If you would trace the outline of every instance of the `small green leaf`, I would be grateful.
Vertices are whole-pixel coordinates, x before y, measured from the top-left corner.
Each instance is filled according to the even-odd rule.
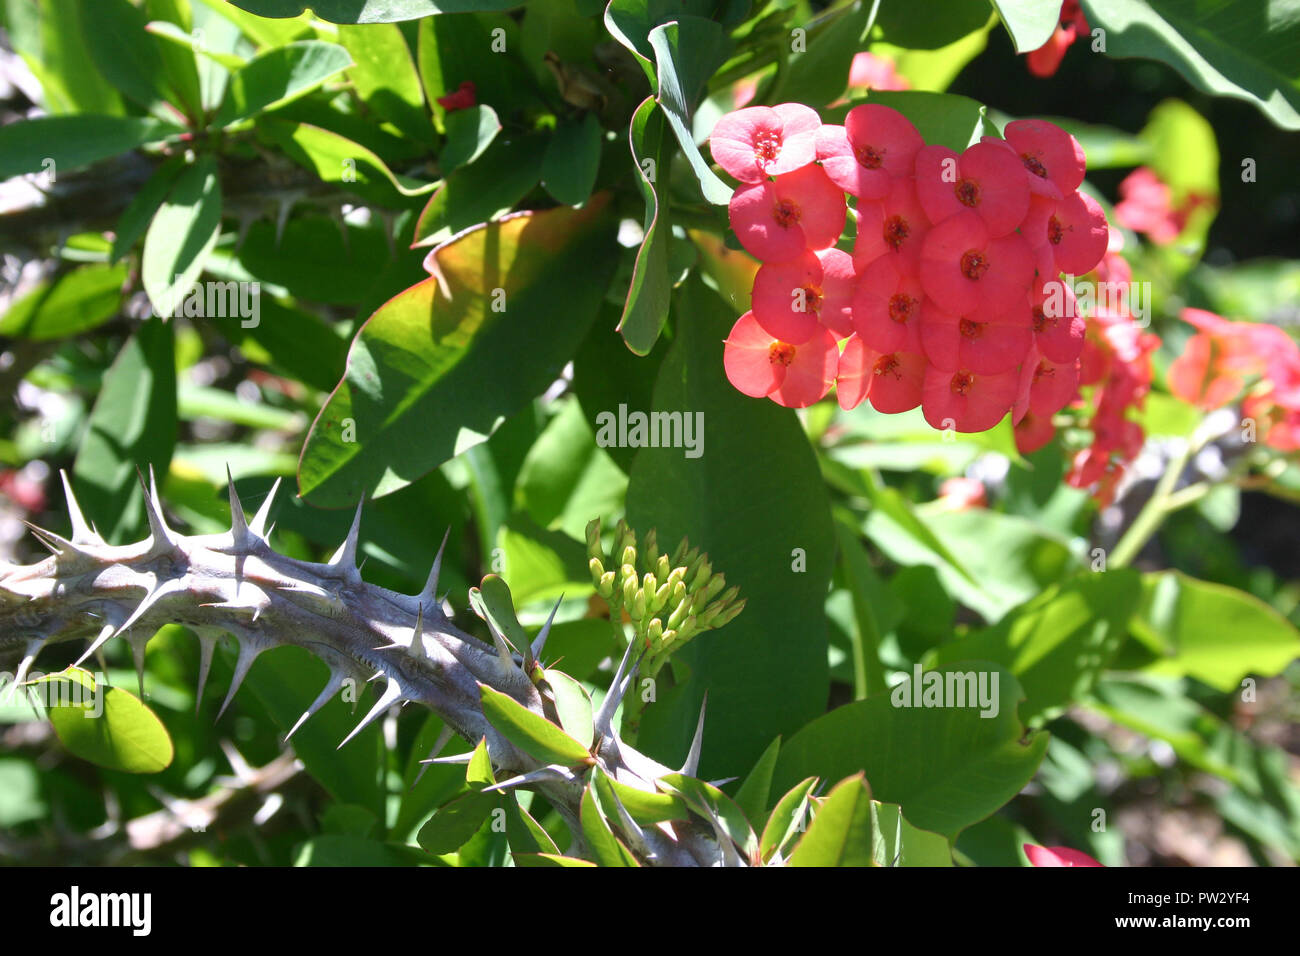
[[[818,777],[809,777],[796,785],[783,795],[766,821],[760,841],[761,858],[765,861],[770,860],[775,853],[780,852],[796,833],[805,832],[808,809],[809,795],[818,782]]]
[[[135,195],[117,223],[110,259],[113,263],[119,261],[146,232],[151,221],[171,191],[178,177],[187,167],[182,156],[174,156],[163,163],[150,177]]]
[[[589,849],[595,859],[597,865],[609,867],[626,867],[638,865],[630,852],[614,834],[598,802],[594,785],[589,783],[583,792],[580,805],[580,822],[583,834]]]
[[[50,285],[42,283],[12,305],[0,319],[0,335],[36,341],[52,340],[82,333],[94,328],[116,315],[121,302],[121,291],[129,273],[125,266],[87,265],[69,272]]]
[[[561,120],[550,140],[543,157],[541,169],[541,184],[560,204],[574,206],[582,204],[591,194],[599,168],[603,131],[594,113],[585,113],[580,120]],[[449,137],[453,118],[459,114],[454,113],[447,118]]]
[[[529,710],[512,698],[485,685],[479,684],[484,713],[489,722],[511,742],[538,760],[568,766],[584,764],[591,760],[588,749],[545,718]]]
[[[872,800],[874,840],[873,855],[875,864],[880,866],[925,867],[933,866],[948,867],[953,865],[952,854],[949,842],[944,836],[915,827],[908,821],[898,805]]]
[[[422,246],[441,245],[472,226],[499,219],[510,210],[537,185],[541,160],[541,139],[531,135],[507,142],[499,137],[475,163],[456,170],[436,189],[418,218],[415,233],[415,244]]]
[[[446,118],[445,125],[446,129],[445,144],[439,158],[440,169],[444,177],[460,166],[471,164],[480,157],[493,141],[501,130],[501,125],[496,113],[491,106],[479,104],[468,108],[451,112]]]
[[[228,126],[287,103],[311,91],[333,76],[353,65],[352,58],[344,47],[337,44],[313,40],[296,42],[263,52],[232,74],[225,99],[213,122],[216,126]]]
[[[423,88],[407,42],[400,28],[393,25],[370,24],[366,26],[342,26],[339,31],[339,41],[348,51],[355,64],[349,71],[357,95],[377,115],[391,122],[409,136],[427,144],[433,139],[433,129],[425,103]]]
[[[47,168],[46,160],[53,161],[55,176],[181,133],[181,127],[150,118],[88,115],[74,115],[41,117],[0,126],[0,180],[27,173],[42,172]]]
[[[662,822],[686,820],[690,819],[690,810],[686,802],[676,795],[664,792],[648,792],[625,784],[609,776],[599,769],[592,775],[601,797],[617,798],[632,818],[639,824],[648,825]]]
[[[159,772],[169,766],[174,756],[174,747],[165,727],[153,711],[136,696],[118,687],[97,687],[93,674],[78,667],[63,672],[44,676],[28,683],[32,685],[46,685],[45,698],[49,717],[57,735],[71,753],[103,768],[138,774]]]
[[[803,837],[792,852],[789,862],[791,866],[841,867],[873,866],[874,837],[871,795],[863,774],[858,774],[839,783],[824,800]]]
[[[474,837],[499,800],[495,793],[486,794],[472,791],[450,801],[437,810],[421,828],[417,835],[417,843],[430,854],[441,855],[457,851]]]
[[[665,774],[656,780],[656,784],[662,789],[680,796],[692,810],[705,817],[715,819],[747,858],[758,851],[759,843],[744,813],[732,799],[713,785],[679,773]]]
[[[561,727],[578,742],[589,745],[594,741],[593,713],[591,698],[582,684],[563,672],[549,668],[542,673],[552,690]]]
[[[221,220],[222,200],[217,163],[211,155],[203,155],[179,176],[169,195],[153,218],[145,237],[140,277],[158,316],[171,317],[202,271],[205,260],[217,241]]]
[[[1047,43],[1059,23],[1062,9],[1059,0],[991,0],[1012,39],[1015,51],[1022,54],[1035,50]]]
[[[806,51],[791,54],[787,71],[779,87],[779,97],[782,101],[799,102],[815,108],[821,107],[840,96],[847,88],[851,61],[861,47],[861,39],[867,27],[873,3],[859,0],[838,13],[808,42]]]
[[[782,738],[778,735],[763,753],[735,793],[735,801],[756,831],[760,830],[760,825],[765,822],[773,773],[779,753]]]
[[[629,349],[640,355],[647,355],[658,339],[669,312],[672,286],[668,270],[668,256],[671,227],[667,220],[667,208],[661,208],[658,194],[661,184],[665,186],[669,171],[663,126],[664,112],[659,109],[653,97],[647,97],[634,113],[628,130],[633,159],[637,167],[637,183],[646,205],[643,221],[643,238],[636,257],[626,299],[618,326]]]

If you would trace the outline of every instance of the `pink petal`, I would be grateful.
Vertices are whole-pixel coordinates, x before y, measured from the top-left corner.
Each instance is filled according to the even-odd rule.
[[[806,251],[798,257],[784,262],[763,264],[755,275],[751,299],[751,309],[758,324],[773,337],[797,345],[807,342],[820,331],[819,316],[822,298],[823,268],[816,254]]]
[[[1104,212],[1094,199],[1079,192],[1073,192],[1063,198],[1047,221],[1047,237],[1054,250],[1055,260],[1060,270],[1076,275],[1081,275],[1090,271],[1099,263],[1107,249],[1108,227]]]
[[[910,410],[921,404],[923,384],[927,365],[924,356],[915,352],[898,352],[881,354],[868,350],[872,381],[868,394],[871,405],[880,413],[895,414]]]
[[[838,368],[839,352],[834,334],[824,329],[809,342],[798,346],[791,346],[794,350],[794,356],[788,367],[783,381],[769,395],[772,400],[785,407],[796,408],[806,407],[815,403],[827,394],[835,380]]]
[[[853,322],[860,338],[874,350],[880,353],[903,351],[917,352],[921,350],[919,334],[922,302],[924,298],[919,279],[902,271],[895,257],[886,256],[876,260],[861,274],[853,301]]]
[[[1088,855],[1081,852],[1067,847],[1047,847],[1025,844],[1023,848],[1032,865],[1036,867],[1102,867],[1103,865]]]
[[[786,376],[787,368],[781,361],[773,361],[772,346],[776,344],[774,339],[760,327],[751,312],[745,312],[735,323],[724,345],[724,368],[729,381],[741,392],[752,397],[765,397],[778,388]]]
[[[965,368],[952,373],[928,365],[924,379],[922,405],[926,421],[933,427],[939,429],[951,429],[964,433],[984,431],[994,427],[1004,417],[1015,401],[1018,383],[1018,371],[1014,369],[994,375],[978,375]]]

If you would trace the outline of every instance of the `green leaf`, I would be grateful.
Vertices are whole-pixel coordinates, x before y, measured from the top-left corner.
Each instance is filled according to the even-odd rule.
[[[339,41],[347,50],[354,62],[349,74],[357,94],[376,115],[388,120],[409,136],[425,144],[432,141],[433,127],[425,104],[424,93],[411,51],[400,27],[372,24],[365,27],[343,25],[339,30]]]
[[[190,42],[182,46],[167,42],[159,43],[151,39],[161,58],[164,75],[173,101],[190,117],[197,120],[204,115],[197,60],[189,0],[144,0],[145,13],[151,21],[158,21],[175,27],[189,36]],[[146,31],[152,32],[147,24]]]
[[[668,255],[671,232],[666,207],[662,208],[658,197],[658,178],[669,174],[663,129],[664,112],[658,108],[653,97],[647,97],[634,113],[629,129],[629,138],[634,162],[637,167],[637,184],[646,205],[643,221],[643,238],[635,260],[627,295],[618,327],[629,349],[640,355],[647,355],[658,339],[668,315],[672,287],[668,269]]]
[[[734,799],[756,831],[766,817],[772,778],[780,748],[781,737],[777,736],[763,753],[735,793]]]
[[[689,536],[748,603],[742,613],[722,630],[686,646],[673,658],[690,666],[685,696],[695,702],[709,689],[709,720],[701,772],[711,778],[745,773],[777,734],[788,734],[824,711],[828,684],[824,600],[833,564],[834,542],[827,490],[795,411],[743,396],[726,380],[721,345],[735,317],[696,277],[685,282],[675,304],[680,320],[672,347],[661,368],[650,408],[662,412],[680,412],[704,423],[697,457],[688,457],[684,447],[642,447],[632,466],[627,502],[628,522],[640,531],[656,527],[659,542],[675,542]],[[684,754],[694,730],[696,706],[647,708],[638,740],[653,755]]]
[[[237,315],[208,319],[233,343],[241,345],[247,358],[257,364],[266,364],[314,388],[328,392],[337,381],[343,370],[347,352],[347,342],[336,333],[331,325],[315,313],[284,304],[272,298],[263,291],[259,299],[259,316],[255,325]]]
[[[636,822],[646,825],[662,822],[690,820],[690,810],[685,800],[673,794],[664,792],[648,792],[620,782],[598,769],[593,773],[593,779],[600,790],[602,798],[606,796],[616,797]]]
[[[953,863],[949,842],[944,836],[915,827],[906,818],[898,805],[873,801],[874,837],[873,858],[877,865],[886,866],[951,867]]]
[[[0,335],[36,341],[58,339],[88,331],[117,315],[128,273],[126,266],[88,265],[71,271],[51,284],[42,283],[12,305],[0,320]]]
[[[456,852],[473,838],[491,812],[500,802],[498,794],[473,791],[453,799],[438,809],[420,829],[416,839],[419,845],[429,853],[438,855]]]
[[[875,837],[870,789],[861,773],[839,783],[822,802],[806,832],[791,854],[789,861],[790,866],[841,867],[872,866]]]
[[[537,136],[526,136],[510,141],[498,139],[474,164],[455,170],[433,194],[420,215],[415,228],[415,244],[439,246],[473,226],[501,218],[537,185],[540,174],[541,142]]]
[[[580,805],[580,822],[583,835],[589,850],[598,866],[615,867],[637,866],[635,858],[614,834],[598,799],[594,783],[589,783],[583,792]]]
[[[818,777],[807,777],[786,792],[778,802],[766,821],[760,841],[760,854],[765,862],[782,849],[797,833],[805,831],[809,800],[809,796],[818,783]]]
[[[499,419],[512,415],[552,383],[587,331],[618,256],[604,202],[594,202],[581,212],[564,208],[525,214],[475,229],[430,255],[442,278],[431,278],[392,298],[361,328],[349,354],[347,371],[307,436],[299,472],[300,490],[318,506],[343,506],[367,490],[379,496],[399,489],[491,433]],[[355,441],[344,441],[345,420],[351,420]]]
[[[529,710],[509,696],[494,690],[486,685],[479,684],[484,714],[488,721],[511,742],[538,760],[566,766],[574,766],[590,762],[591,758],[587,748],[544,717]]]
[[[588,112],[581,119],[560,121],[546,148],[541,165],[541,184],[556,201],[564,205],[576,206],[584,203],[591,194],[599,168],[603,131],[595,114]],[[448,117],[449,136],[451,122],[456,113]]]
[[[228,126],[290,102],[318,87],[331,77],[354,65],[351,56],[344,47],[334,43],[311,40],[296,42],[261,53],[231,76],[225,99],[213,121],[215,126]]]
[[[1220,156],[1214,129],[1201,113],[1180,99],[1166,99],[1153,109],[1146,124],[1139,134],[1139,139],[1148,145],[1150,154],[1149,163],[1161,179],[1171,187],[1175,206],[1191,194],[1216,199],[1219,195],[1219,176]]]
[[[143,496],[138,484],[137,469],[147,470],[152,465],[160,478],[166,474],[176,440],[176,376],[172,327],[155,317],[142,324],[120,351],[102,381],[73,468],[81,503],[109,542],[118,542],[143,524]]]
[[[150,118],[80,115],[40,117],[0,126],[0,180],[23,174],[44,171],[47,167],[46,159],[53,161],[56,176],[181,133],[181,127]]]
[[[779,99],[788,102],[798,102],[818,109],[843,94],[848,84],[850,66],[854,56],[858,51],[871,14],[872,2],[858,1],[844,8],[809,40],[805,51],[792,53],[783,79],[779,81]]]
[[[416,866],[428,859],[417,859],[418,852],[406,847],[351,835],[323,834],[309,839],[299,847],[293,863],[297,867],[393,867]]]
[[[412,20],[439,14],[507,10],[520,5],[523,0],[228,0],[234,5],[261,17],[276,18],[296,17],[309,8],[317,17],[339,24],[368,24]]]
[[[145,237],[142,255],[141,280],[157,315],[170,318],[201,273],[207,256],[217,242],[221,221],[222,197],[216,160],[206,153],[179,175],[171,191],[154,216]]]
[[[844,579],[852,599],[855,626],[850,634],[853,655],[854,699],[863,699],[870,693],[879,693],[886,689],[883,665],[880,658],[880,643],[886,631],[878,620],[875,608],[883,591],[883,585],[875,571],[856,531],[842,520],[837,520],[835,527]]]
[[[1300,130],[1300,60],[1294,55],[1300,40],[1300,20],[1289,0],[1264,0],[1244,16],[1240,5],[1224,0],[1084,0],[1083,4],[1090,27],[1104,31],[1106,54],[1113,57],[1138,57],[1166,62],[1201,91],[1251,101],[1277,125],[1288,130]]]
[[[563,672],[552,669],[546,669],[542,675],[552,689],[557,713],[562,729],[580,743],[589,746],[594,742],[593,711],[591,698],[582,684]]]
[[[781,790],[811,775],[839,779],[864,770],[877,799],[901,805],[914,825],[949,837],[985,817],[1014,797],[1033,775],[1046,750],[1048,735],[1042,732],[1026,732],[1015,711],[1023,693],[1012,675],[990,663],[968,661],[939,670],[989,675],[987,687],[992,690],[992,675],[997,675],[996,715],[982,718],[980,706],[949,707],[895,706],[892,699],[899,691],[842,706],[808,724],[783,744],[773,784]]]
[[[159,115],[168,115],[167,101],[169,92],[178,105],[184,102],[170,86],[159,43],[145,31],[148,18],[144,12],[127,0],[101,0],[95,3],[81,4],[80,17],[84,38],[94,64],[105,81],[136,103]]]
[[[27,0],[0,1],[0,20],[7,18],[6,26],[11,48],[20,55],[40,83],[45,95],[44,105],[50,114],[77,114],[120,115],[124,112],[122,100],[113,86],[105,82],[91,56],[81,21],[82,3],[78,0],[44,0],[38,3]]]
[[[598,865],[592,861],[550,853],[515,853],[513,857],[517,866],[524,867],[594,867]]]
[[[748,859],[758,852],[759,845],[758,840],[744,813],[736,803],[722,791],[709,783],[678,773],[670,773],[657,778],[655,782],[660,789],[680,796],[689,808],[705,817],[714,819]]]
[[[446,119],[446,141],[442,152],[439,157],[439,164],[444,177],[458,167],[472,163],[480,157],[502,129],[496,113],[490,106],[480,104],[449,114]]]
[[[110,260],[115,263],[120,260],[145,233],[151,221],[171,191],[178,177],[187,167],[183,157],[175,156],[164,162],[150,177],[133,198],[116,225]]]
[[[1133,632],[1163,656],[1145,669],[1150,673],[1190,676],[1226,693],[1238,690],[1245,675],[1275,676],[1300,655],[1300,633],[1286,618],[1254,596],[1228,586],[1197,580],[1174,570],[1142,575],[1143,601],[1132,623]]]
[[[1035,50],[1044,45],[1053,34],[1060,20],[1061,4],[1055,0],[992,0],[993,5],[1011,37],[1016,52],[1022,54]]]
[[[910,49],[931,50],[946,46],[980,29],[989,18],[989,9],[984,3],[965,0],[928,0],[924,3],[892,2],[885,0],[881,4],[873,33],[879,31],[890,44]]]
[[[1015,675],[1027,697],[1020,714],[1027,721],[1053,717],[1070,704],[1082,699],[1109,663],[1128,633],[1129,619],[1137,608],[1141,590],[1137,574],[1127,569],[1102,573],[1085,572],[1061,586],[1053,587],[1012,611],[996,626],[940,647],[932,663],[940,666],[963,658],[996,661]]]
[[[695,143],[691,129],[691,118],[704,92],[708,80],[725,58],[731,44],[719,23],[699,17],[682,16],[675,22],[663,24],[649,31],[649,43],[655,54],[658,85],[657,101],[662,108],[688,162],[694,171],[704,198],[711,203],[724,206],[730,202],[732,191],[708,166]]]
[[[93,674],[78,668],[71,668],[60,673],[47,675],[29,682],[33,686],[45,685],[43,698],[49,718],[61,742],[74,755],[107,769],[139,774],[159,772],[170,765],[174,757],[174,748],[165,726],[153,711],[136,696],[118,687],[98,687]]]

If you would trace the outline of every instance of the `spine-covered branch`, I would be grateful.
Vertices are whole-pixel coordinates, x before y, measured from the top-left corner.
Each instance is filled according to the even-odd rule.
[[[494,647],[457,628],[445,614],[437,590],[445,538],[421,592],[408,596],[363,581],[356,565],[361,506],[344,543],[327,563],[313,563],[278,554],[270,545],[268,524],[275,488],[249,522],[231,482],[232,530],[219,535],[185,536],[167,525],[152,474],[144,495],[151,536],[141,543],[109,546],[86,520],[63,476],[73,531],[71,539],[31,526],[53,555],[31,566],[0,565],[0,652],[21,652],[20,682],[44,646],[82,638],[88,641],[82,661],[114,637],[128,641],[141,668],[146,644],[162,625],[175,622],[190,628],[201,640],[200,699],[217,640],[229,633],[239,644],[233,679],[220,712],[224,712],[259,654],[284,643],[302,646],[329,666],[330,679],[288,736],[351,681],[385,681],[377,701],[343,743],[400,702],[418,703],[441,715],[448,728],[472,743],[484,739],[501,788],[528,786],[544,794],[579,835],[584,771],[596,766],[622,785],[653,793],[656,779],[674,772],[623,743],[614,724],[614,711],[633,679],[631,642],[603,705],[595,714],[588,766],[564,767],[546,764],[521,749],[485,717],[482,686],[504,694],[534,713],[555,722],[555,707],[534,660],[542,653],[549,624],[521,654],[493,627]],[[711,865],[740,859],[713,819],[640,826],[621,812],[621,835],[641,862],[663,865]]]

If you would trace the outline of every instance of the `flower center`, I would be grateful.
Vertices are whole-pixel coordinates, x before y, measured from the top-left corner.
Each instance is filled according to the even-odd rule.
[[[1040,361],[1034,372],[1033,378],[1033,382],[1036,383],[1043,377],[1050,377],[1054,378],[1055,373],[1054,368],[1050,367],[1045,361]]]
[[[960,266],[962,274],[970,280],[979,280],[989,268],[989,262],[982,252],[975,250],[969,250],[961,257]]]
[[[769,362],[773,365],[779,365],[783,367],[788,367],[794,359],[796,350],[794,345],[780,341],[774,341],[771,345],[769,351]]]
[[[963,370],[954,374],[950,383],[951,392],[960,396],[965,396],[973,386],[974,382],[974,376],[968,371]]]
[[[1037,333],[1044,332],[1048,326],[1048,317],[1045,311],[1041,305],[1035,305],[1032,309],[1033,330]]]
[[[803,295],[796,303],[803,307],[795,310],[806,313],[820,314],[824,299],[822,291],[819,287],[810,285],[800,287]]]
[[[798,223],[801,218],[801,208],[791,199],[780,199],[777,204],[774,211],[774,217],[778,225],[784,228],[788,228]]]
[[[759,132],[754,141],[754,156],[762,164],[773,162],[779,155],[782,143],[780,134],[773,131]]]
[[[987,323],[976,322],[964,317],[960,319],[959,326],[960,332],[963,337],[973,340],[980,338]]]
[[[882,356],[876,360],[873,366],[873,372],[875,376],[890,374],[896,379],[901,379],[901,374],[898,370],[900,363],[895,354],[888,354]]]
[[[1059,245],[1063,239],[1065,234],[1065,228],[1054,214],[1049,220],[1047,226],[1047,232],[1048,240],[1054,245]]]
[[[955,184],[954,191],[957,199],[963,204],[972,208],[976,207],[980,201],[980,185],[974,180],[962,179]]]
[[[888,309],[890,318],[895,322],[904,323],[910,320],[914,313],[918,303],[916,299],[904,293],[897,293],[890,298]]]
[[[1027,170],[1040,178],[1046,179],[1048,174],[1046,168],[1040,160],[1035,156],[1025,153],[1021,157],[1023,164]]]
[[[884,242],[897,252],[910,233],[910,227],[906,218],[897,214],[886,218],[883,225],[882,234]]]
[[[854,147],[854,155],[860,165],[869,169],[879,169],[883,163],[884,152],[870,145],[865,144]]]

